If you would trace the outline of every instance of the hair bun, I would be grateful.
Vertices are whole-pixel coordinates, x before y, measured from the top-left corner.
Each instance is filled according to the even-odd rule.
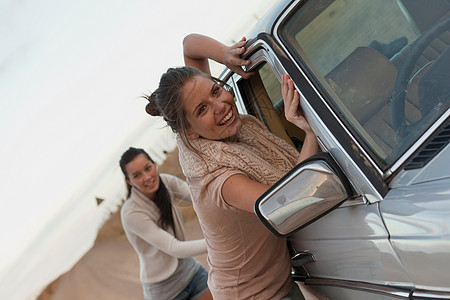
[[[158,109],[156,102],[156,92],[153,92],[150,96],[146,95],[144,97],[150,102],[146,105],[145,109],[148,114],[154,116],[161,116],[161,114],[159,110]]]

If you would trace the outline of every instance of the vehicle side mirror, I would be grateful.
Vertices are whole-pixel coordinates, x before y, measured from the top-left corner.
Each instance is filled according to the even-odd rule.
[[[352,191],[350,185],[345,176],[329,154],[327,153],[321,153],[311,157],[297,165],[261,196],[258,199],[255,204],[255,212],[262,222],[277,236],[282,237],[289,235],[313,222],[319,218],[333,210],[352,195]]]

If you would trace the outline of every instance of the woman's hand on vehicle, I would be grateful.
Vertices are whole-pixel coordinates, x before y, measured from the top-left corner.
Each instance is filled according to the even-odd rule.
[[[183,40],[183,49],[185,65],[188,66],[194,67],[208,74],[211,74],[210,68],[208,60],[211,59],[224,65],[234,72],[242,76],[243,78],[248,79],[254,72],[245,72],[242,67],[250,65],[250,60],[241,59],[241,54],[245,53],[245,46],[247,42],[245,37],[234,45],[230,46],[225,45],[215,39],[199,34],[192,33],[186,36]]]
[[[231,46],[226,48],[224,53],[223,64],[229,68],[229,69],[247,79],[255,72],[247,72],[243,70],[242,66],[247,66],[252,62],[249,60],[241,59],[241,55],[245,52],[245,46],[247,42],[244,36],[240,41],[235,44]]]
[[[285,116],[287,120],[306,132],[307,133],[313,132],[302,112],[300,105],[300,97],[298,91],[295,89],[293,81],[286,74],[282,76],[282,96],[284,100],[284,106]]]

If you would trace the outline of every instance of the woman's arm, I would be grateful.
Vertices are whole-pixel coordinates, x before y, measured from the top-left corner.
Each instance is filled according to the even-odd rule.
[[[295,89],[293,82],[288,75],[283,75],[282,80],[282,94],[284,101],[286,119],[303,130],[304,130],[306,135],[298,159],[298,163],[309,157],[319,152],[320,148],[315,135],[308,123],[306,119],[303,115],[299,106],[299,93]],[[241,174],[237,174],[229,177],[224,183],[222,187],[222,196],[227,203],[232,206],[249,212],[254,212],[254,205],[256,201],[269,187],[269,186],[256,182]]]
[[[170,255],[179,258],[186,258],[198,255],[207,252],[205,239],[185,241],[181,241],[177,239],[172,235],[158,226],[148,215],[143,212],[131,212],[126,215],[124,225],[127,231],[138,236],[149,244]]]
[[[211,59],[228,67],[229,69],[245,78],[249,78],[254,72],[245,72],[241,67],[250,64],[249,60],[240,59],[240,55],[245,51],[246,38],[242,38],[239,42],[232,46],[227,46],[216,40],[206,36],[198,34],[190,34],[184,38],[183,43],[184,57],[185,65],[194,67],[208,74],[211,74],[208,59]]]
[[[303,114],[301,108],[299,104],[300,100],[299,93],[295,88],[293,82],[288,75],[282,75],[282,95],[284,100],[285,116],[287,120],[295,125],[304,131],[306,135],[303,144],[297,163],[298,163],[311,156],[315,154],[320,152],[320,148],[317,141],[317,138]]]
[[[246,176],[242,174],[236,174],[231,176],[226,180],[222,186],[222,196],[227,204],[245,211],[254,212],[254,205],[256,201],[269,187],[269,186],[254,181]]]

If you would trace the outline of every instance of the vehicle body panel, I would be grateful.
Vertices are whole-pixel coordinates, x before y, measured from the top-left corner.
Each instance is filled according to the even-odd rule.
[[[450,220],[450,178],[430,181],[394,189],[389,192],[387,197],[380,204],[380,208],[385,223],[390,235],[390,241],[394,250],[401,258],[406,272],[415,284],[416,288],[425,289],[441,289],[446,286],[446,291],[450,291],[450,279],[446,274],[442,274],[442,270],[448,270],[450,266]]]

